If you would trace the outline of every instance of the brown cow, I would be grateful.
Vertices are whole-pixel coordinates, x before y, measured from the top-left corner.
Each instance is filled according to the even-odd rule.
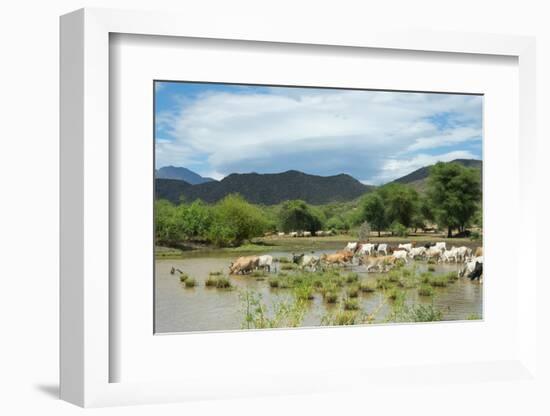
[[[374,268],[377,268],[380,273],[386,271],[394,265],[396,260],[394,256],[390,255],[388,256],[380,256],[376,257],[368,256],[364,256],[359,259],[359,264],[366,265],[366,271],[369,272]]]
[[[246,256],[244,257],[240,257],[230,264],[229,269],[229,274],[236,274],[240,273],[245,274],[251,272],[259,266],[259,256]]]
[[[354,253],[349,251],[343,250],[345,251],[340,251],[333,254],[323,254],[321,257],[321,261],[322,261],[329,264],[345,264],[349,262],[353,259],[353,255]]]
[[[477,247],[475,251],[474,257],[479,257],[483,256],[483,247]]]

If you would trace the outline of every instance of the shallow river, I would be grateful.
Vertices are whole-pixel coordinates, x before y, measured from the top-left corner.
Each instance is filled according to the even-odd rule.
[[[284,289],[270,289],[267,279],[260,281],[250,276],[231,276],[231,281],[237,290],[218,290],[214,288],[206,288],[204,284],[209,272],[223,270],[226,274],[230,262],[239,255],[231,253],[210,252],[212,253],[189,252],[183,259],[157,259],[155,267],[155,332],[160,333],[199,331],[230,330],[241,329],[243,314],[239,299],[239,289],[249,288],[261,293],[263,301],[269,305],[275,300],[289,296],[289,291]],[[482,291],[483,285],[465,278],[460,279],[444,288],[435,288],[434,305],[443,312],[443,320],[462,320],[473,314],[482,316]],[[338,306],[325,303],[321,295],[316,293],[301,326],[318,326],[323,316]],[[359,298],[363,312],[371,312],[378,308],[382,300],[382,292],[378,290],[372,293],[360,293]],[[197,280],[196,288],[187,288],[180,282],[178,272],[173,275],[169,272],[172,267],[178,268]],[[375,280],[379,273],[366,273],[362,266],[348,266],[345,270],[358,273],[361,281]],[[431,297],[419,297],[415,289],[406,290],[408,303],[432,303]],[[457,264],[440,264],[435,266],[437,274],[457,270]],[[384,304],[377,314],[376,322],[384,322],[391,306]],[[421,272],[428,268],[424,261],[415,261],[417,268]],[[269,254],[276,258],[284,256],[291,257],[291,253],[271,252]],[[315,254],[319,255],[326,251],[316,251]]]

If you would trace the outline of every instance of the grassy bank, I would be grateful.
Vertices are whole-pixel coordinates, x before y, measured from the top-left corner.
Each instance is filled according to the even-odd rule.
[[[343,249],[348,241],[357,241],[357,236],[350,234],[338,234],[338,235],[323,237],[305,237],[273,236],[258,238],[237,247],[217,248],[213,246],[199,246],[191,247],[187,250],[158,246],[155,247],[155,257],[159,259],[179,258],[190,252],[197,253],[263,253],[275,251],[292,252],[323,250]],[[471,240],[467,238],[447,238],[442,234],[433,234],[435,233],[423,234],[419,233],[408,237],[396,237],[389,235],[383,235],[379,237],[376,235],[372,235],[369,240],[372,243],[384,243],[395,244],[413,242],[420,244],[437,241],[445,241],[450,246],[460,246],[464,245],[473,248],[482,244],[480,242]]]

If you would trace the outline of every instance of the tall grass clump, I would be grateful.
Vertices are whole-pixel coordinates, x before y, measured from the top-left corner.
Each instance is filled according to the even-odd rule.
[[[359,285],[353,285],[349,287],[348,286],[346,293],[347,291],[347,296],[350,298],[357,298],[359,294]]]
[[[422,284],[418,290],[418,295],[427,297],[429,296],[433,296],[434,292],[434,290],[431,285],[427,284]]]
[[[193,278],[187,278],[184,283],[186,288],[194,288],[196,285],[196,280]]]
[[[372,282],[362,282],[360,285],[360,290],[365,293],[370,293],[374,292],[376,288],[376,284]]]
[[[181,282],[185,282],[189,277],[190,276],[186,273],[181,273],[179,277],[180,281]]]
[[[327,291],[323,293],[323,297],[326,302],[330,304],[333,304],[337,302],[338,300],[338,295],[336,292],[332,291]]]
[[[435,266],[433,265],[429,265],[427,269],[429,272],[435,272]]]
[[[387,294],[388,299],[392,300],[393,301],[404,301],[405,296],[405,292],[401,290],[396,288],[393,288],[389,290]]]
[[[346,297],[343,301],[343,306],[344,310],[349,311],[354,311],[359,310],[359,303],[357,299],[347,298]]]
[[[358,274],[353,272],[354,273],[350,273],[345,276],[345,281],[348,285],[349,284],[355,283],[359,281],[359,276]]]
[[[274,278],[270,278],[268,282],[270,287],[273,288],[278,288],[279,286],[280,279],[276,277],[272,277]]]
[[[438,276],[432,276],[429,280],[429,284],[434,287],[446,287],[448,283],[448,277],[445,275],[440,275]]]
[[[223,275],[223,271],[212,271],[208,273],[210,274],[208,275],[213,276],[219,276]]]
[[[386,290],[392,287],[391,283],[387,278],[383,277],[380,277],[376,279],[376,287],[379,289]]]
[[[216,279],[216,285],[215,283],[216,288],[221,289],[228,289],[232,288],[232,286],[231,282],[228,277],[222,276],[221,276]]]

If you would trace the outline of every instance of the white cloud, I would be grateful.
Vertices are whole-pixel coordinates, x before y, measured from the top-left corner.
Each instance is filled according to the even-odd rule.
[[[361,180],[388,177],[392,171],[387,161],[403,164],[426,155],[416,155],[419,150],[450,147],[471,140],[478,140],[481,135],[481,97],[452,95],[330,90],[271,88],[269,94],[256,92],[250,94],[221,92],[206,92],[193,101],[179,99],[175,110],[156,115],[165,139],[157,142],[157,166],[172,164],[192,168],[200,173],[221,177],[233,172],[278,172],[290,169],[302,170],[308,173],[325,175],[347,173]],[[443,118],[439,121],[432,119],[436,114]]]
[[[389,159],[385,160],[380,170],[379,174],[364,182],[366,183],[377,184],[382,184],[392,180],[406,175],[422,167],[434,164],[440,161],[443,162],[448,162],[457,159],[474,159],[475,155],[468,151],[454,151],[436,155],[423,154],[419,154],[409,159]]]

